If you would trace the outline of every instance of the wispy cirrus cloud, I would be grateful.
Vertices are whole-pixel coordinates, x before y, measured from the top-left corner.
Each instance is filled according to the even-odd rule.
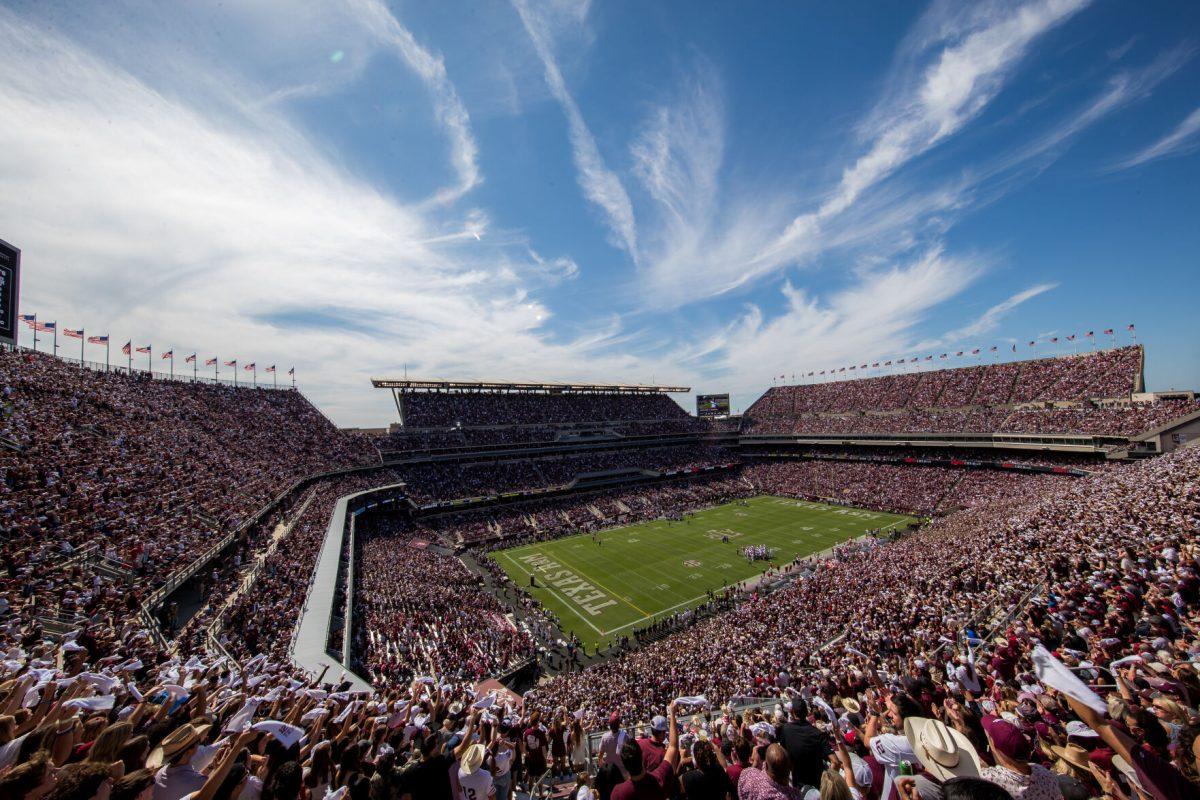
[[[1156,160],[1184,155],[1196,151],[1200,146],[1200,106],[1185,118],[1171,131],[1153,143],[1115,165],[1114,169],[1129,169]]]
[[[539,3],[535,0],[513,0],[513,5],[520,17],[531,42],[543,66],[545,79],[552,95],[562,108],[566,119],[578,181],[585,197],[602,212],[614,244],[626,251],[636,263],[638,256],[638,238],[632,203],[619,177],[606,164],[579,107],[567,86],[554,52],[554,34],[556,25],[564,15],[575,24],[581,24],[586,17],[588,3]]]
[[[447,133],[451,144],[451,160],[459,180],[455,184],[438,190],[426,202],[433,204],[446,204],[455,201],[474,188],[483,180],[478,163],[478,147],[471,129],[470,117],[446,71],[443,59],[418,41],[380,0],[351,0],[351,8],[379,41],[394,50],[415,73],[419,75],[428,88],[433,102],[436,117]]]
[[[193,106],[169,86],[153,86],[66,37],[0,8],[0,116],[14,123],[0,126],[0,215],[9,236],[26,250],[22,308],[56,315],[60,323],[171,348],[296,366],[303,386],[341,424],[376,424],[390,412],[368,389],[368,376],[400,370],[457,376],[550,376],[598,380],[616,375],[671,374],[669,365],[610,351],[620,334],[621,317],[603,313],[604,324],[575,339],[549,336],[553,311],[535,292],[547,280],[563,280],[578,270],[571,259],[532,257],[522,239],[499,245],[476,235],[487,222],[476,214],[407,206],[348,171],[274,108],[248,105],[230,113],[210,96]],[[249,87],[230,85],[230,96],[253,94]]]
[[[653,177],[655,198],[687,197],[705,213],[695,213],[670,236],[672,245],[646,255],[644,280],[656,302],[683,304],[731,291],[791,266],[811,262],[831,249],[862,241],[864,227],[877,237],[898,236],[910,247],[914,231],[927,224],[941,225],[940,212],[959,207],[967,196],[964,190],[944,187],[891,192],[898,204],[888,206],[866,200],[870,193],[915,160],[951,137],[980,115],[1003,88],[1037,40],[1084,8],[1089,0],[1033,0],[1016,7],[995,2],[964,7],[938,3],[924,17],[896,56],[896,76],[858,129],[865,151],[844,168],[840,179],[812,211],[795,214],[796,198],[754,196],[727,198],[714,213],[707,182],[694,192],[690,162],[720,165],[719,135],[699,136],[694,131],[719,130],[723,122],[679,127],[680,154],[663,147],[645,149],[673,169],[644,170],[639,175]],[[719,106],[684,91],[674,108],[719,111]],[[660,120],[691,119],[691,112],[661,112]],[[720,218],[720,233],[708,235],[712,218]],[[660,143],[665,125],[659,125],[651,142]],[[681,280],[683,270],[689,270],[694,280]],[[924,201],[911,203],[914,190]]]

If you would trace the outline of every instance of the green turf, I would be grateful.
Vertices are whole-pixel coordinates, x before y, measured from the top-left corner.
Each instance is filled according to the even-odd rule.
[[[598,532],[599,546],[588,533],[496,552],[491,555],[515,582],[556,613],[565,630],[574,632],[590,649],[600,647],[658,617],[700,604],[708,592],[757,576],[774,564],[789,563],[793,558],[818,553],[872,529],[902,526],[914,521],[911,517],[762,495],[742,505],[735,502],[697,512],[684,522],[651,521]],[[765,545],[778,551],[774,562],[749,562],[738,553],[746,545]],[[529,575],[536,574],[538,587],[529,589]],[[721,541],[724,534],[730,535],[729,544]]]

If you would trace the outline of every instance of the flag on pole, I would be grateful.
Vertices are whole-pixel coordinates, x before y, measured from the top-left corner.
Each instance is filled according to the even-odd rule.
[[[63,333],[65,337],[72,338],[81,339],[83,338],[84,330],[82,329],[75,330],[69,329],[64,329]]]
[[[151,353],[151,346],[147,345],[149,346],[144,346],[135,348],[136,352],[141,353],[147,354]]]
[[[33,326],[35,330],[43,332],[56,332],[56,322],[35,322]]]
[[[1035,340],[1032,340],[1029,342],[1029,346],[1032,347],[1036,345],[1036,341]]]
[[[1089,331],[1084,335],[1087,337],[1094,337],[1094,331]]]
[[[246,371],[252,371],[256,369],[256,363],[252,362],[244,365],[243,369]]]
[[[194,363],[198,356],[194,353],[185,357],[185,363]]]
[[[1103,332],[1104,335],[1113,335],[1114,333],[1114,329],[1110,328],[1109,329],[1105,329]]]
[[[1127,326],[1127,330],[1131,332],[1135,330],[1135,326],[1134,324],[1130,324]]]
[[[26,323],[31,327],[33,327],[36,320],[36,314],[22,314],[18,316],[20,320]]]
[[[1060,340],[1059,339],[1056,335],[1055,337],[1051,337],[1049,341],[1052,343],[1056,343]]]
[[[225,366],[236,367],[237,365],[237,361],[235,358],[234,360],[225,362],[224,363]]]
[[[996,352],[997,350],[997,346],[992,346],[989,348],[989,352]],[[1015,350],[1015,345],[1014,348]]]
[[[90,336],[87,340],[89,343],[107,345],[109,342],[109,335],[103,335],[101,336]]]
[[[161,353],[161,359],[165,360],[169,359],[173,360],[173,350],[169,350]]]
[[[295,368],[293,367],[288,370],[288,374],[290,375],[294,375],[295,373]]]
[[[216,366],[218,359],[215,357],[206,359],[205,366]]]
[[[955,357],[959,357],[963,356],[963,351],[957,351],[955,355],[957,356]]]
[[[128,356],[131,354],[131,341],[127,341],[127,342],[122,348],[122,353]]]
[[[1073,341],[1077,338],[1076,337],[1073,333],[1072,335],[1069,335],[1066,337],[1067,341]]]
[[[977,355],[980,353],[980,349],[976,348],[971,351],[973,355]]]
[[[272,365],[265,368],[265,372],[268,373],[273,373],[277,370],[276,369],[275,365]]]

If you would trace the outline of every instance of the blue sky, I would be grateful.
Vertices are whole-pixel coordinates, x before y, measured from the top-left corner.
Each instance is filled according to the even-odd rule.
[[[164,349],[296,367],[305,392],[342,425],[383,425],[395,412],[367,378],[396,373],[434,377],[661,382],[733,393],[735,409],[747,406],[776,377],[901,356],[1019,344],[1020,357],[1071,350],[1048,339],[1136,324],[1151,389],[1200,387],[1200,334],[1194,312],[1200,273],[1200,8],[1194,3],[1085,2],[760,4],[519,0],[506,3],[244,2],[228,4],[10,2],[0,5],[0,235],[24,249],[23,311]]]

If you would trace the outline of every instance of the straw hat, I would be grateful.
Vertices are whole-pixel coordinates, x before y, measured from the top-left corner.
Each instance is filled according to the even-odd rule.
[[[201,738],[209,729],[209,725],[196,726],[191,724],[184,724],[167,735],[148,757],[146,764],[148,768],[157,768],[168,762],[176,755],[199,743]]]
[[[485,747],[479,743],[475,743],[469,746],[461,760],[461,768],[464,773],[469,775],[475,773],[482,765],[486,751]]]
[[[918,759],[930,774],[942,781],[955,777],[978,777],[980,769],[978,754],[966,736],[936,719],[909,717],[904,724],[904,733]]]
[[[1084,748],[1075,744],[1068,744],[1066,747],[1054,745],[1050,747],[1055,756],[1073,767],[1085,771],[1089,771],[1089,764],[1088,751]]]
[[[861,712],[861,705],[855,698],[844,698],[841,704],[844,709],[850,713],[856,714]]]

